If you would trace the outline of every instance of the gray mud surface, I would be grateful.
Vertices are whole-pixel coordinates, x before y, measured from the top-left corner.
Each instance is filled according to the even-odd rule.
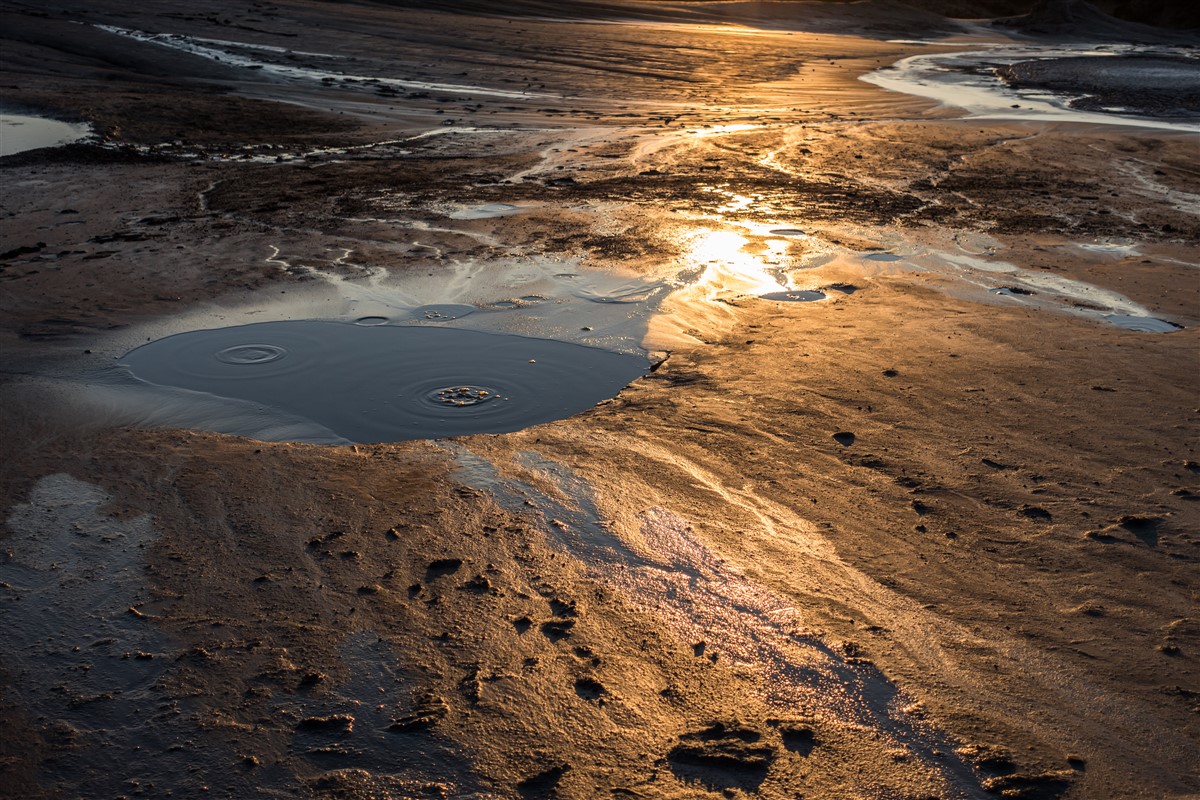
[[[1084,95],[1071,100],[1071,107],[1089,110],[1122,109],[1141,114],[1164,117],[1200,115],[1200,59],[1146,55],[1142,56],[1121,56],[1058,58],[1019,62],[999,68],[996,73],[1013,88],[1038,88],[1068,95]]]
[[[610,397],[648,370],[645,359],[553,340],[441,328],[372,324],[379,318],[367,318],[355,324],[316,321],[264,323],[179,334],[138,347],[119,361],[137,378],[155,385],[250,402],[302,418],[349,442],[366,443],[509,432],[577,414]],[[224,425],[207,404],[188,422],[189,397],[182,396],[174,425],[254,437],[257,429]]]

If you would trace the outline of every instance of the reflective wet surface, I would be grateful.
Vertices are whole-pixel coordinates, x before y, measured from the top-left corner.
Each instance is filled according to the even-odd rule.
[[[177,334],[137,348],[120,361],[134,376],[147,383],[259,404],[270,414],[304,418],[352,442],[375,442],[511,431],[576,414],[611,396],[648,370],[646,359],[569,343],[518,336],[423,326],[397,327],[360,319],[357,324],[315,321],[275,322]],[[245,428],[236,414],[213,416],[210,397],[196,397],[193,427],[253,436],[257,428]]]
[[[500,504],[514,510],[539,509],[546,533],[581,560],[595,578],[617,588],[630,601],[662,620],[681,642],[690,642],[697,657],[729,662],[754,677],[766,703],[780,714],[799,715],[809,719],[842,719],[871,730],[905,758],[915,760],[946,782],[944,798],[981,797],[975,778],[939,734],[905,711],[908,701],[873,665],[851,657],[806,632],[804,614],[786,598],[746,577],[698,540],[692,524],[667,509],[652,506],[635,516],[641,547],[623,541],[599,509],[594,488],[570,468],[533,452],[520,452],[515,459],[538,481],[529,483],[503,478],[489,462],[455,443],[447,445],[459,468],[455,476],[468,485],[492,493]],[[568,506],[555,499],[556,492],[572,499]]]
[[[1188,57],[1188,48],[1143,48],[1131,45],[989,45],[983,50],[910,56],[889,67],[861,76],[861,80],[894,91],[907,93],[968,111],[970,116],[981,119],[1035,120],[1117,125],[1194,132],[1200,129],[1194,112],[1181,118],[1164,118],[1147,114],[1164,110],[1155,106],[1135,107],[1116,98],[1109,102],[1102,99],[1116,90],[1138,92],[1175,83],[1194,84],[1200,74],[1200,63]],[[1080,104],[1074,101],[1085,95],[1096,95],[1102,102]],[[1171,117],[1175,117],[1180,109],[1170,107]]]
[[[826,294],[820,291],[812,290],[794,290],[790,291],[767,293],[760,296],[764,299],[782,302],[813,302],[826,299]]]
[[[343,5],[329,27],[284,25],[231,12],[222,34],[208,20],[156,19],[124,9],[113,27],[76,26],[101,45],[211,72],[236,93],[372,123],[356,136],[180,129],[105,142],[130,156],[71,176],[30,169],[11,201],[21,234],[2,277],[14,295],[6,337],[58,396],[70,397],[69,423],[117,429],[64,440],[57,425],[9,424],[11,487],[53,470],[9,517],[12,564],[0,562],[14,651],[2,664],[36,733],[57,719],[87,732],[48,751],[84,763],[104,780],[62,780],[63,793],[215,795],[691,797],[702,790],[774,798],[931,797],[1081,794],[1186,791],[1187,710],[1128,670],[1148,658],[1177,667],[1187,593],[1145,590],[1145,574],[1179,587],[1194,542],[1179,539],[1195,457],[1178,446],[1194,403],[1183,387],[1188,343],[1197,319],[1181,298],[1199,201],[1181,136],[1166,127],[1036,125],[1087,116],[987,74],[1005,59],[1039,57],[1032,44],[957,60],[890,63],[911,51],[842,37],[624,24],[565,29],[556,21],[453,18],[452,32],[383,28]],[[940,119],[958,113],[856,80],[880,68],[998,125]],[[263,441],[345,444],[505,431],[504,437],[372,447],[267,446]],[[91,644],[67,609],[92,606],[113,619],[91,620],[110,641]],[[644,351],[661,367],[598,410],[560,424],[517,430],[586,410],[648,371]],[[1147,631],[1168,630],[1155,653]]]
[[[89,129],[87,125],[69,123],[34,116],[11,114],[0,114],[0,156],[6,156],[30,150],[61,145],[80,140],[89,134]]]

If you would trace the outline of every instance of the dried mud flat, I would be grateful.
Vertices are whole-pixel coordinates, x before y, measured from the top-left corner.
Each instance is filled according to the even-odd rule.
[[[922,50],[914,19],[856,21],[866,37],[807,33],[794,20],[735,29],[677,17],[606,24],[307,3],[214,6],[211,13],[164,1],[130,9],[5,3],[5,105],[92,123],[105,140],[5,157],[0,308],[3,514],[0,793],[11,797],[784,798],[1184,798],[1200,792],[1197,445],[1198,200],[1194,133],[1061,123],[979,121],[856,81],[857,75]],[[259,321],[394,313],[436,303],[451,324],[669,354],[651,373],[585,414],[509,434],[355,446],[272,442],[144,424],[165,419],[103,381],[115,356],[171,332]],[[1117,324],[1149,315],[1174,333],[1146,333]],[[823,295],[813,303],[763,299],[780,290]],[[164,45],[111,29],[181,35]]]

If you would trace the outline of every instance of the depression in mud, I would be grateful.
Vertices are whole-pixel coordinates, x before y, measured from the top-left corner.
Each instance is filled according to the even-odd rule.
[[[120,360],[135,377],[152,384],[261,404],[267,417],[274,410],[306,419],[350,442],[369,443],[511,431],[573,415],[615,395],[623,387],[648,371],[646,359],[558,341],[456,329],[383,325],[384,319],[367,317],[353,323],[315,321],[275,322],[177,334],[135,349]],[[237,435],[248,432],[207,418],[207,428]]]

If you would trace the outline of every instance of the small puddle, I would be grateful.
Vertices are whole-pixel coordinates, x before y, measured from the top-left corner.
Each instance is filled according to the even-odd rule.
[[[1096,242],[1098,243],[1079,243],[1075,245],[1077,247],[1088,252],[1105,255],[1110,255],[1118,257],[1128,257],[1140,254],[1140,251],[1136,244],[1126,243]]]
[[[794,290],[792,291],[786,291],[767,293],[758,296],[762,299],[784,302],[813,302],[826,299],[827,295],[821,291],[811,290]]]
[[[493,203],[475,207],[463,208],[453,212],[448,215],[450,219],[463,220],[487,219],[513,215],[525,211],[526,207],[505,203]]]
[[[0,157],[36,149],[59,146],[81,140],[90,134],[90,128],[85,124],[74,124],[29,115],[0,114]]]
[[[1156,318],[1132,315],[1110,314],[1102,318],[1109,323],[1128,330],[1141,332],[1160,333],[1169,333],[1181,330],[1183,326]]]
[[[211,396],[263,405],[267,414],[308,420],[351,442],[366,443],[513,431],[577,414],[610,397],[649,370],[645,358],[559,341],[431,326],[391,326],[367,316],[354,324],[326,321],[273,322],[176,334],[136,348],[118,362],[142,382],[194,392],[194,420],[186,412],[173,418],[176,425],[253,437],[258,427],[244,427],[238,415],[213,416]]]

